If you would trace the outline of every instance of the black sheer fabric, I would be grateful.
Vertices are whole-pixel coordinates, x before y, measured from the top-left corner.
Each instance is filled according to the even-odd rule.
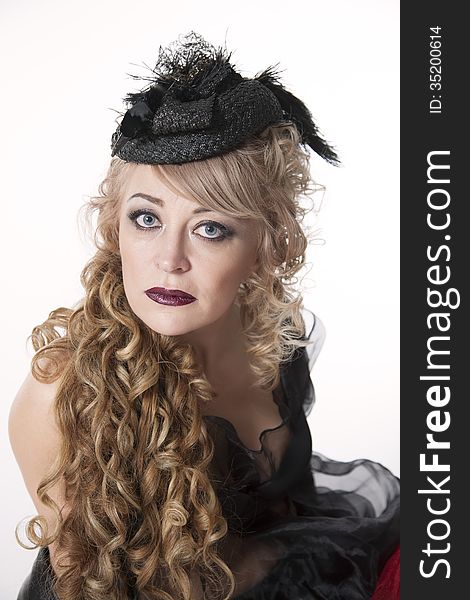
[[[399,479],[383,466],[367,459],[344,462],[333,461],[312,449],[312,441],[306,417],[313,407],[315,396],[310,374],[325,337],[323,323],[305,308],[303,314],[307,335],[315,343],[297,351],[293,360],[280,368],[281,380],[273,395],[283,422],[277,427],[263,432],[260,437],[261,449],[255,451],[244,446],[231,423],[219,417],[205,416],[217,449],[214,464],[214,481],[229,527],[229,533],[221,547],[221,554],[233,571],[237,585],[233,599],[241,600],[369,600],[373,593],[380,571],[399,543]]]
[[[325,338],[323,324],[307,309],[303,309],[306,336],[315,343],[297,351],[292,361],[280,366],[280,383],[273,392],[273,399],[279,408],[280,423],[277,427],[261,432],[259,449],[249,449],[240,440],[232,423],[222,417],[207,415],[203,416],[216,447],[211,468],[211,476],[230,530],[219,546],[219,553],[231,568],[236,580],[235,600],[370,600],[383,566],[399,544],[399,514],[400,490],[399,479],[379,463],[364,459],[347,462],[334,461],[313,450],[309,427],[306,419],[316,399],[310,373]],[[41,548],[32,571],[22,586],[18,600],[56,600],[47,590],[48,549]]]

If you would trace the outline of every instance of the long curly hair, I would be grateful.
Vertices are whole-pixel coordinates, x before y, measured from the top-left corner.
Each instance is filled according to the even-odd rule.
[[[85,296],[71,309],[62,307],[52,311],[44,322],[34,328],[30,336],[35,352],[31,362],[33,376],[40,382],[59,382],[53,406],[61,436],[61,449],[37,490],[38,498],[55,512],[57,524],[50,533],[45,518],[38,514],[27,522],[26,535],[36,548],[56,542],[60,572],[53,576],[53,591],[61,600],[190,599],[194,574],[203,587],[206,598],[229,599],[235,588],[233,573],[217,552],[228,529],[209,470],[214,448],[197,402],[213,399],[213,392],[189,344],[183,345],[173,337],[153,331],[132,312],[124,291],[119,250],[118,217],[123,187],[132,164],[113,157],[98,194],[85,204],[88,227],[95,212],[98,217],[93,239],[97,249],[80,274]],[[152,165],[167,183],[202,205],[243,218],[253,218],[261,223],[259,241],[260,269],[240,286],[238,297],[250,364],[262,388],[273,390],[279,383],[279,364],[290,359],[298,346],[306,346],[301,294],[295,291],[296,275],[304,263],[308,240],[301,223],[307,210],[298,201],[317,188],[310,175],[308,154],[299,144],[299,133],[291,121],[270,127],[235,151],[205,160],[177,165]],[[64,483],[68,512],[64,518],[47,491],[60,481]]]

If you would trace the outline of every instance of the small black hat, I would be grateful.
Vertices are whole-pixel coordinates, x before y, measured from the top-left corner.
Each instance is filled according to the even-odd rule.
[[[335,151],[322,139],[307,107],[281,85],[273,66],[251,79],[242,77],[230,63],[231,53],[208,44],[199,34],[190,31],[182,41],[172,43],[165,49],[160,47],[157,63],[150,78],[132,76],[150,81],[149,85],[140,92],[126,94],[124,101],[129,107],[112,137],[111,145],[112,153],[127,162],[150,164],[175,164],[204,159],[230,151],[242,145],[247,139],[260,133],[268,126],[285,121],[292,121],[300,132],[302,145],[308,145],[323,158],[334,165],[339,162]]]

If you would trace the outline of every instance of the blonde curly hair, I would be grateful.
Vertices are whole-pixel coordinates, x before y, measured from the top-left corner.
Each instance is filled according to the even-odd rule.
[[[61,307],[51,312],[45,322],[35,327],[29,337],[33,343],[32,373],[37,380],[48,383],[59,380],[54,408],[62,444],[55,461],[37,489],[38,498],[55,512],[58,524],[50,536],[44,516],[37,515],[28,521],[25,533],[35,548],[57,542],[57,559],[68,557],[63,571],[53,577],[53,591],[62,600],[123,600],[131,597],[168,600],[191,599],[191,575],[197,573],[207,598],[227,600],[235,589],[233,573],[218,554],[218,546],[228,529],[209,470],[214,448],[197,404],[214,396],[190,345],[181,346],[174,337],[154,332],[134,314],[129,305],[123,287],[117,218],[124,183],[132,165],[114,157],[96,195],[86,205],[88,225],[95,211],[98,217],[94,240],[97,250],[80,274],[85,296],[72,309]],[[279,383],[279,364],[290,359],[297,347],[307,345],[301,312],[302,296],[295,291],[296,275],[303,265],[308,241],[301,223],[306,212],[298,200],[316,188],[310,176],[308,154],[299,144],[299,132],[290,121],[270,127],[232,152],[205,160],[177,165],[151,166],[170,185],[202,205],[241,218],[254,218],[261,224],[259,242],[260,269],[240,286],[238,298],[250,364],[262,387],[272,391]],[[61,479],[65,483],[66,501],[72,508],[65,518],[47,492]]]

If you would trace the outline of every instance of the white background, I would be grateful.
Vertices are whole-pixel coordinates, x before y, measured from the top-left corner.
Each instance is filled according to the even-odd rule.
[[[10,405],[29,368],[32,349],[25,341],[34,326],[44,321],[52,309],[73,304],[83,295],[78,274],[93,251],[78,230],[77,213],[88,196],[96,194],[110,159],[110,138],[115,128],[116,111],[123,110],[122,97],[144,85],[125,74],[149,74],[143,65],[154,65],[159,47],[194,28],[213,44],[233,50],[232,59],[245,76],[253,76],[271,64],[280,63],[283,83],[307,104],[325,135],[336,147],[344,165],[337,169],[314,157],[311,164],[314,178],[328,188],[316,223],[323,241],[309,247],[310,272],[305,280],[305,305],[318,314],[327,328],[327,340],[312,372],[318,401],[309,418],[315,449],[338,461],[364,457],[379,461],[399,475],[399,0],[265,2],[160,1],[83,0],[79,2],[3,0],[0,11],[1,103],[2,228],[1,243],[2,274],[1,347],[3,393],[0,408],[0,448],[4,486],[1,496],[0,559],[6,574],[0,580],[0,598],[14,598],[38,551],[27,552],[17,545],[13,531],[18,521],[36,514],[8,443],[7,422]]]

